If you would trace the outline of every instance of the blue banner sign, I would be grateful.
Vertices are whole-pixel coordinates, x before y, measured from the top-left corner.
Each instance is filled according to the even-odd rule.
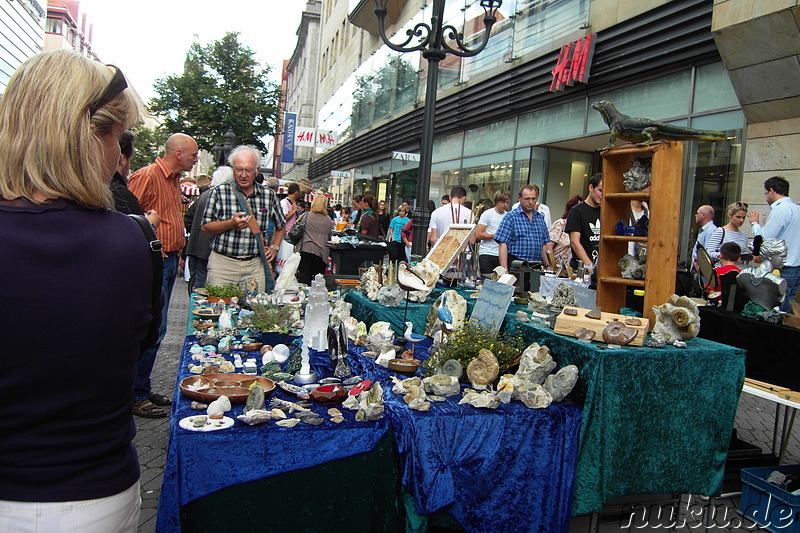
[[[284,114],[284,128],[282,144],[281,162],[290,164],[294,163],[294,147],[297,122],[297,117],[296,113],[286,112]]]

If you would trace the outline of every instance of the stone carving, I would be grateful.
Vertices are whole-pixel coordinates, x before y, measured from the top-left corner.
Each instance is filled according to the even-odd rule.
[[[443,298],[446,300],[445,307],[452,313],[452,323],[453,329],[458,329],[462,327],[466,318],[467,306],[466,300],[454,290],[449,290],[442,293],[432,306],[427,316],[425,334],[432,337],[436,331],[440,331],[442,326],[442,321],[438,318],[437,313]]]
[[[642,191],[651,185],[651,159],[636,158],[631,162],[630,169],[623,173],[623,184],[627,192],[637,192]]]
[[[553,308],[574,307],[579,307],[576,294],[573,288],[568,284],[562,282],[555,287],[551,304]]]
[[[483,390],[497,378],[499,371],[499,365],[495,357],[492,352],[486,349],[481,349],[478,356],[469,363],[467,367],[467,376],[475,389]]]
[[[699,333],[700,321],[699,312],[695,303],[687,297],[673,294],[667,302],[659,306],[653,306],[652,310],[656,319],[651,337],[657,334],[661,336],[669,343],[692,339]]]

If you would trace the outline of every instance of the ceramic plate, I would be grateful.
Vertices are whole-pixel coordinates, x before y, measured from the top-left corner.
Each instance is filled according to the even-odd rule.
[[[193,424],[193,419],[197,416],[204,416],[202,415],[194,415],[181,419],[179,422],[179,426],[184,429],[191,431],[206,432],[214,431],[229,428],[233,426],[234,422],[232,418],[225,416],[220,420],[216,420],[208,419],[205,425],[196,428]]]
[[[183,379],[180,383],[180,388],[183,395],[195,400],[208,403],[224,395],[228,397],[232,404],[244,403],[249,395],[249,385],[256,380],[263,388],[266,396],[270,395],[274,390],[276,386],[273,381],[264,377],[244,374],[225,374],[217,373],[192,376]]]

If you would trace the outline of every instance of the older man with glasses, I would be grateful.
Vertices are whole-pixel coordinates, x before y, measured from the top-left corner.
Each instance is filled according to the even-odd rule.
[[[249,283],[252,279],[256,279],[259,292],[270,292],[275,285],[267,264],[274,259],[284,235],[286,221],[277,196],[272,190],[255,181],[261,162],[261,153],[252,147],[240,146],[232,151],[228,159],[233,171],[233,179],[213,189],[203,216],[202,232],[215,235],[208,263],[208,283],[214,285]],[[274,232],[269,244],[263,239],[270,220],[274,223]]]

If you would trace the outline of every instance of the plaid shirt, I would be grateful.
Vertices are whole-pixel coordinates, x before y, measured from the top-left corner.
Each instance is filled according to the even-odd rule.
[[[543,215],[535,210],[530,221],[521,207],[517,207],[503,218],[494,236],[494,240],[507,245],[509,254],[526,261],[542,261],[541,253],[543,246],[550,241],[548,229],[545,224]]]
[[[271,190],[255,182],[255,189],[253,195],[247,196],[240,191],[252,210],[263,233],[267,228],[269,221],[273,221],[275,229],[282,229],[285,224],[285,219],[276,194]],[[203,215],[202,224],[223,220],[229,220],[238,212],[242,211],[234,189],[236,183],[232,180],[218,186],[212,191]],[[213,251],[229,256],[240,257],[259,255],[258,241],[249,228],[240,229],[236,228],[216,235],[212,245]]]

